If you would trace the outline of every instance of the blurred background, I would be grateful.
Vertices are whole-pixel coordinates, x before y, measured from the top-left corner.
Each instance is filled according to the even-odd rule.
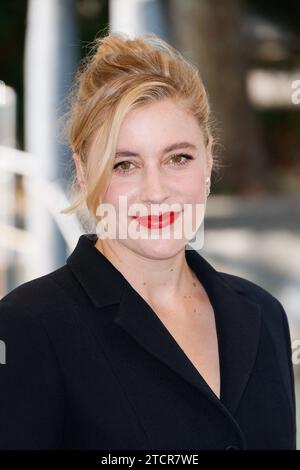
[[[209,95],[217,140],[214,152],[222,164],[221,171],[213,177],[205,221],[205,240],[201,253],[219,270],[242,276],[264,287],[282,303],[288,316],[293,350],[297,352],[297,341],[300,337],[300,99],[300,0],[126,0],[2,0],[0,20],[0,298],[19,284],[62,266],[82,233],[90,230],[87,222],[74,215],[63,215],[58,212],[68,205],[68,191],[72,166],[71,152],[61,134],[65,114],[68,109],[68,96],[79,61],[84,57],[95,37],[113,31],[123,31],[133,36],[146,32],[155,32],[177,48],[198,67]],[[298,429],[300,425],[300,356],[294,354],[294,370],[296,382]]]

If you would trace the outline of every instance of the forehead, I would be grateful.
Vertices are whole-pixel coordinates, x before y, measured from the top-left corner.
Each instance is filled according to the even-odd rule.
[[[122,122],[118,138],[118,150],[122,147],[130,145],[131,150],[132,149],[151,145],[152,148],[157,146],[158,149],[164,148],[175,142],[184,141],[199,145],[201,144],[202,136],[201,129],[195,117],[168,99],[137,107],[129,111]]]

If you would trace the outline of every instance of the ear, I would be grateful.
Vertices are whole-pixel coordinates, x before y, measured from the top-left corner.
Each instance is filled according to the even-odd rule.
[[[83,192],[87,191],[86,190],[86,184],[84,172],[81,161],[80,157],[77,153],[73,153],[72,157],[75,163],[76,169],[77,179]]]

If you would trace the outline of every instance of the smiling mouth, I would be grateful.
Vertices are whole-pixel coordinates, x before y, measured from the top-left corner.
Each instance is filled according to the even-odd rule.
[[[151,215],[139,217],[137,216],[132,216],[133,219],[137,220],[138,223],[148,228],[162,228],[168,225],[172,225],[181,212],[182,211],[173,212],[175,211],[171,211],[162,214],[156,215]]]

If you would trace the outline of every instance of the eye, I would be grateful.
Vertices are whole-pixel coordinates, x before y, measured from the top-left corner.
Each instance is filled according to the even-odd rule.
[[[116,172],[121,173],[126,173],[130,171],[132,169],[128,168],[121,168],[121,166],[125,165],[126,167],[126,163],[128,165],[133,164],[132,162],[128,161],[123,161],[118,163],[113,166],[113,170],[116,170]],[[120,168],[122,169],[119,169]]]
[[[175,159],[175,163],[171,165],[174,166],[182,166],[187,164],[189,160],[193,160],[194,159],[191,155],[185,154],[175,154],[171,157],[170,161]],[[128,161],[123,161],[114,165],[113,168],[114,171],[120,174],[124,174],[129,173],[134,168],[130,168],[130,165],[134,165],[132,162]]]
[[[171,161],[173,159],[175,159],[175,166],[180,166],[185,165],[187,164],[189,160],[193,160],[193,157],[191,155],[185,154],[176,154],[171,157]],[[183,158],[185,159],[183,160],[179,160]]]

